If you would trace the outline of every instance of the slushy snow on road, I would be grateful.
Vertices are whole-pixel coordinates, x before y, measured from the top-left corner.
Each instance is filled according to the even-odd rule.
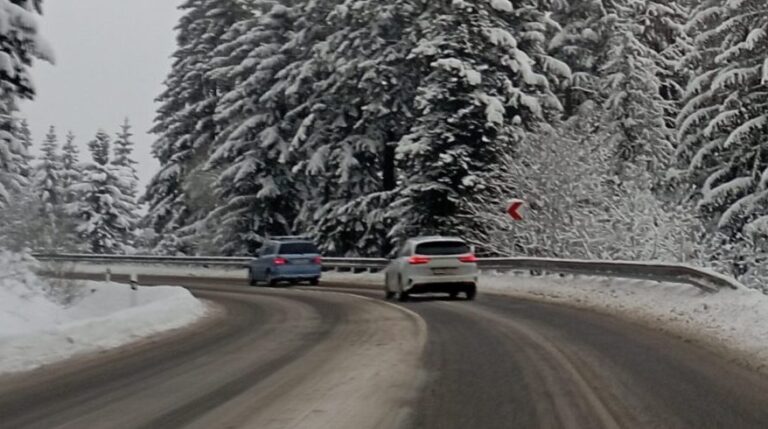
[[[0,374],[29,370],[78,355],[117,347],[161,332],[183,327],[202,319],[210,311],[206,305],[192,296],[187,290],[179,287],[140,287],[135,291],[123,284],[92,282],[65,282],[40,278],[33,271],[36,262],[22,256],[0,251]]]
[[[768,296],[756,290],[743,287],[736,290],[724,289],[716,293],[708,293],[688,285],[635,280],[612,279],[599,277],[569,276],[562,277],[553,275],[534,277],[522,274],[486,274],[479,281],[479,291],[577,307],[615,316],[642,324],[700,344],[723,355],[736,359],[743,365],[768,373],[768,302]],[[341,283],[383,285],[382,274],[356,274],[328,273],[322,278],[326,281]]]

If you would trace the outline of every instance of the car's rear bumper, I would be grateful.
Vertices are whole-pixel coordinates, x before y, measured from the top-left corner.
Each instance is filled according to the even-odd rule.
[[[272,278],[276,280],[309,280],[319,278],[321,277],[322,270],[320,266],[316,265],[310,265],[312,266],[292,267],[280,267],[272,271]]]
[[[479,277],[475,274],[469,274],[467,275],[443,276],[416,276],[409,279],[405,291],[410,293],[445,292],[462,291],[476,286]]]
[[[476,290],[476,283],[472,282],[468,282],[466,283],[442,283],[420,284],[415,285],[407,289],[405,292],[409,294],[432,293],[444,293],[465,292],[469,290]]]

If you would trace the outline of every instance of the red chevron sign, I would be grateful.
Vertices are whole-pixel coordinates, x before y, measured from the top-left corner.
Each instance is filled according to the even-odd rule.
[[[524,205],[524,201],[518,199],[514,199],[509,201],[508,205],[507,212],[513,220],[519,221],[523,220],[523,216],[521,214],[519,210]]]

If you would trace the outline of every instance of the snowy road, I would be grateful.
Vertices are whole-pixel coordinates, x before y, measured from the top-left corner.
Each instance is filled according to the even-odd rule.
[[[346,286],[297,289],[249,289],[228,281],[163,279],[159,283],[185,283],[199,296],[215,301],[227,310],[222,316],[187,332],[28,375],[0,379],[0,428],[348,428],[395,427],[414,428],[762,428],[768,426],[768,381],[702,349],[651,330],[612,318],[569,308],[492,295],[480,295],[476,302],[421,299],[401,305],[382,301],[378,290]]]

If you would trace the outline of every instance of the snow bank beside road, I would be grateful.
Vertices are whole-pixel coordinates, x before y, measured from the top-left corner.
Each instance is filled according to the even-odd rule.
[[[578,307],[609,314],[640,323],[701,344],[720,353],[737,358],[741,363],[768,374],[768,297],[759,291],[743,288],[738,290],[724,289],[717,293],[706,293],[692,286],[645,281],[614,279],[599,277],[550,276],[532,277],[525,275],[500,274],[481,276],[479,288],[481,292],[493,293]],[[383,285],[382,274],[358,274],[327,273],[322,280],[337,283],[349,283],[360,282],[368,284]]]
[[[47,287],[32,271],[36,264],[33,260],[20,255],[8,253],[0,250],[0,341],[10,335],[35,331],[56,324],[65,319],[63,308],[52,301],[45,293]],[[2,353],[0,353],[0,359],[4,359]]]
[[[173,287],[140,288],[135,292],[125,285],[90,282],[80,282],[76,288],[77,296],[71,305],[63,306],[51,299],[46,292],[48,286],[45,279],[39,279],[29,269],[31,263],[19,257],[0,253],[0,374],[28,370],[80,354],[116,347],[161,332],[182,327],[198,320],[207,314],[208,308],[183,288]]]
[[[242,280],[247,279],[248,271],[246,268],[238,267],[232,267],[231,269],[217,268],[209,268],[197,265],[165,265],[143,264],[106,264],[84,263],[66,264],[64,270],[82,274],[94,274],[105,275],[108,268],[112,275],[138,275],[140,284],[142,275],[178,277],[190,277]]]

